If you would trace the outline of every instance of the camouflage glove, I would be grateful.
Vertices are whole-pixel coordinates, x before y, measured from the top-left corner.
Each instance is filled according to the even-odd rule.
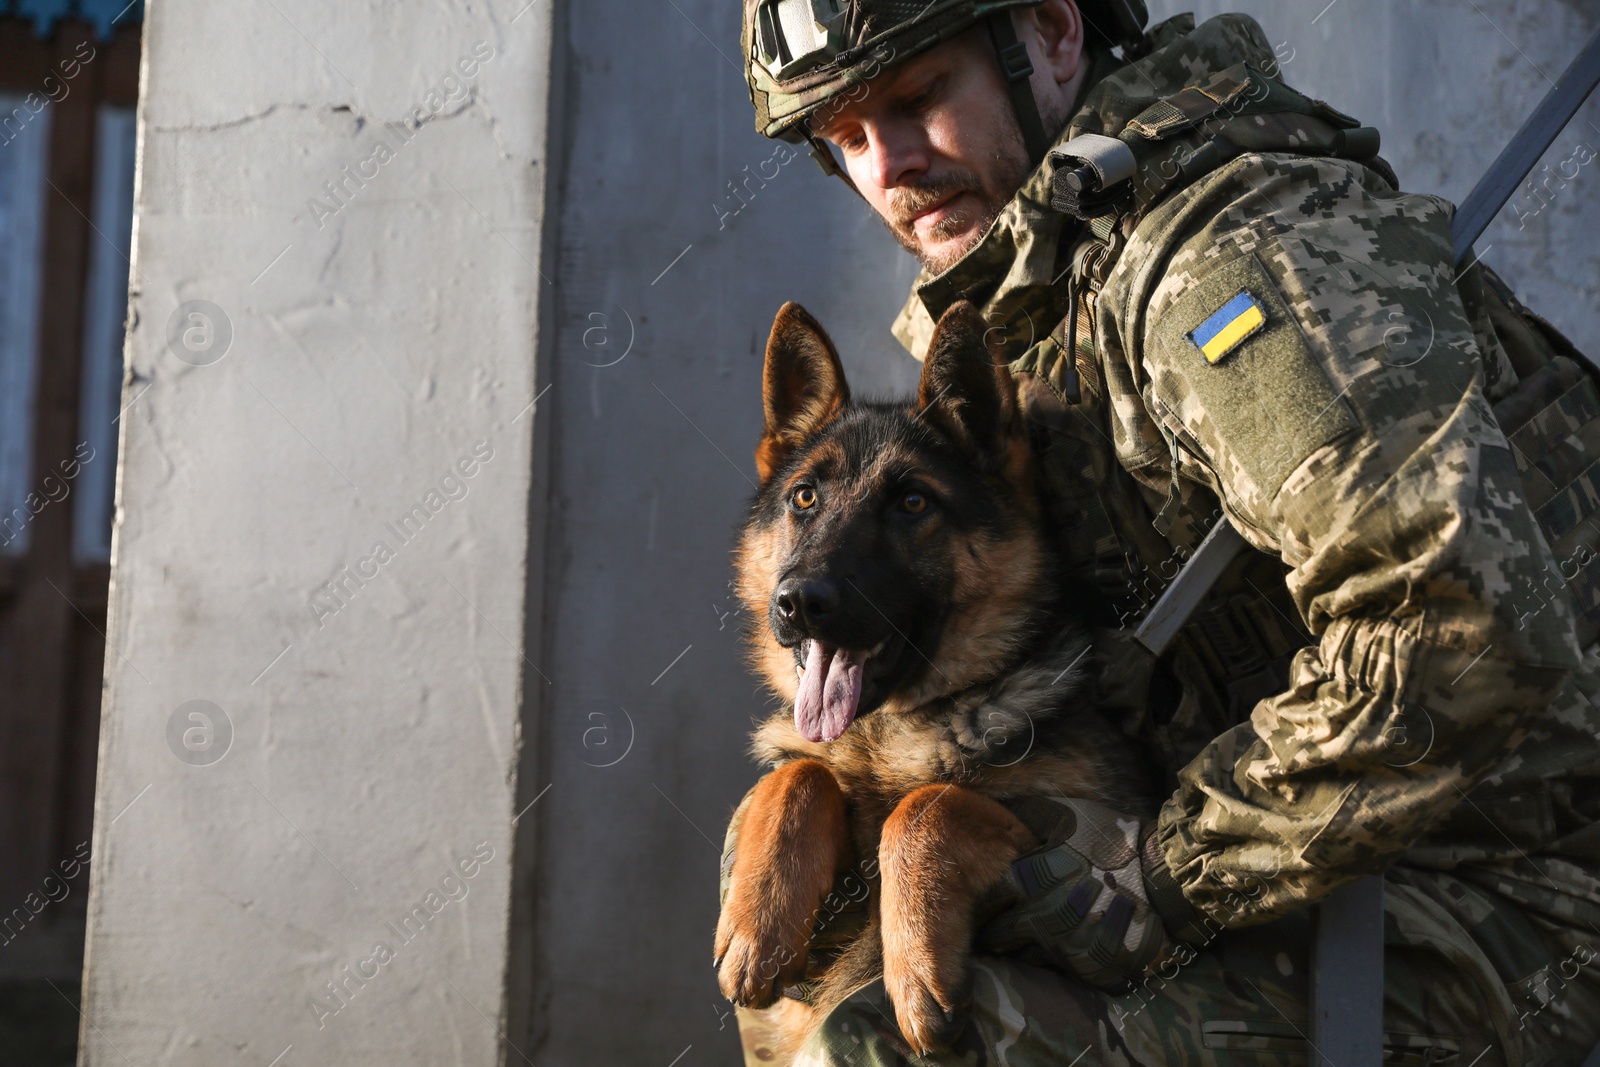
[[[726,832],[719,865],[719,907],[725,901],[729,887],[740,828],[754,792],[753,786],[743,797],[732,815]]]
[[[1045,840],[1047,846],[1016,861],[998,895],[1022,900],[987,923],[980,932],[980,945],[991,953],[1015,955],[1025,961],[1074,975],[1096,988],[1124,992],[1130,981],[1183,948],[1175,939],[1193,940],[1201,931],[1198,915],[1183,897],[1154,838],[1154,822],[1120,814],[1087,799],[1028,799],[1007,805]]]

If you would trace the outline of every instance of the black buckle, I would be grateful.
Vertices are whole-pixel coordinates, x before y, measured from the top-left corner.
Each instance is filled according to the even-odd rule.
[[[1089,165],[1069,166],[1077,160],[1067,160],[1068,166],[1061,167],[1053,175],[1051,203],[1052,208],[1083,221],[1118,212],[1129,203],[1133,189],[1131,180],[1120,182],[1107,189],[1101,189],[1099,176]]]
[[[1034,70],[1024,44],[1019,40],[998,51],[998,56],[1003,74],[1007,82],[1016,82],[1031,76]]]

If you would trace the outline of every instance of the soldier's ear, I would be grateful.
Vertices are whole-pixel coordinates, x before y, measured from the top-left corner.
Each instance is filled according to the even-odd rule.
[[[835,346],[818,322],[798,304],[790,301],[781,308],[773,324],[766,351],[763,378],[765,429],[755,457],[758,475],[764,482],[781,464],[786,456],[840,413],[851,396]]]
[[[918,391],[916,415],[982,451],[996,447],[1012,423],[1015,387],[1006,366],[998,363],[988,344],[989,327],[974,304],[959,300],[942,315],[936,326],[924,364]]]

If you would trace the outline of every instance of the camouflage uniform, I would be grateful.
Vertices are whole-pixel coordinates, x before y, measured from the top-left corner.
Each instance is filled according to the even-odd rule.
[[[1063,290],[1085,227],[1049,207],[1051,166],[1039,168],[976,248],[940,277],[921,277],[895,333],[920,359],[936,318],[959,297],[978,301],[1002,338],[1047,456],[1069,557],[1134,619],[1221,513],[1253,544],[1144,691],[1128,701],[1128,724],[1168,766],[1173,790],[1158,820],[1163,851],[1189,902],[1224,929],[1193,961],[1118,997],[1012,960],[979,958],[969,1029],[954,1055],[929,1062],[969,1064],[1298,1062],[1305,1054],[1308,905],[1349,881],[1382,870],[1386,879],[1386,1043],[1399,1063],[1576,1064],[1600,1035],[1600,648],[1580,646],[1593,630],[1567,590],[1569,553],[1600,541],[1585,498],[1555,554],[1531,509],[1523,474],[1542,460],[1516,453],[1490,407],[1531,371],[1510,358],[1495,333],[1505,317],[1477,267],[1456,276],[1446,201],[1394,191],[1385,164],[1250,151],[1162,197],[1115,233],[1101,233],[1092,298],[1076,301]],[[1272,47],[1248,17],[1176,18],[1151,30],[1152,51],[1134,63],[1102,68],[1061,140],[1087,132],[1114,135],[1154,103],[1241,61],[1275,74]],[[862,991],[831,1015],[799,1060],[808,1064],[909,1064],[880,984]],[[1283,657],[1244,679],[1228,657],[1224,622],[1271,630]],[[1260,316],[1214,358],[1202,352],[1199,328],[1244,294]],[[1539,418],[1572,422],[1570,446],[1595,454],[1597,425],[1562,409]],[[752,1063],[762,1040],[754,1018],[746,1033]],[[1067,316],[1076,315],[1076,351],[1067,352]]]

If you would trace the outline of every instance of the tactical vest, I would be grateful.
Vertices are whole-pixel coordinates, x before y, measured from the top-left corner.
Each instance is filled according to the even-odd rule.
[[[1075,476],[1054,478],[1055,520],[1080,576],[1109,598],[1121,624],[1132,625],[1148,609],[1222,512],[1211,491],[1176,476],[1184,457],[1174,455],[1164,497],[1106,457],[1103,372],[1096,355],[1095,301],[1138,223],[1164,198],[1244,153],[1284,153],[1354,160],[1399,188],[1393,170],[1378,155],[1378,132],[1243,63],[1155,102],[1127,123],[1115,138],[1132,153],[1132,171],[1098,189],[1083,166],[1057,168],[1052,205],[1083,222],[1069,252],[1066,314],[1048,335],[1011,364],[1012,372],[1045,384],[1059,403],[1042,446],[1055,453],[1045,464]],[[1484,354],[1487,397],[1512,447],[1530,505],[1559,565],[1545,590],[1530,591],[1519,609],[1532,614],[1565,582],[1579,610],[1580,643],[1586,647],[1600,635],[1600,524],[1589,521],[1600,508],[1600,398],[1593,366],[1553,326],[1518,303],[1491,270],[1478,263],[1457,276],[1458,289]],[[1247,717],[1257,701],[1287,688],[1292,654],[1312,643],[1284,586],[1287,567],[1275,558],[1250,549],[1235,560],[1178,638],[1172,653],[1173,669],[1209,710],[1156,709],[1157,744],[1177,767],[1224,728]],[[1072,156],[1075,138],[1056,151]]]

